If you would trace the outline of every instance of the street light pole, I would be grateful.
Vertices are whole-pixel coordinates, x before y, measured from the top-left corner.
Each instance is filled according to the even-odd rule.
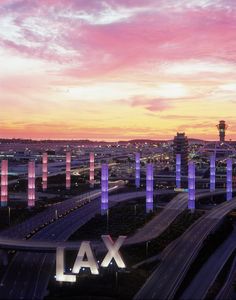
[[[116,288],[118,288],[118,271],[116,271]]]
[[[11,213],[11,209],[12,208],[8,207],[8,224],[10,227],[10,219]]]
[[[148,248],[150,241],[147,241],[146,244],[146,258],[148,255]]]
[[[136,217],[136,210],[137,204],[134,205],[134,211]]]
[[[106,227],[107,234],[109,230],[109,208],[107,208],[107,215],[106,213],[107,217],[107,223],[106,225],[107,229]]]

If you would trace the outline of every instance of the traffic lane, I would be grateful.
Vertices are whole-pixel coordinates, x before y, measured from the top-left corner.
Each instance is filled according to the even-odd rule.
[[[209,288],[213,283],[219,272],[230,256],[235,248],[236,229],[234,230],[223,244],[218,247],[217,249],[209,259],[202,267],[196,275],[193,280],[181,296],[181,299],[204,299]]]
[[[145,285],[145,290],[140,291],[134,299],[143,299],[152,298],[153,293],[155,292],[157,297],[156,299],[168,299],[168,295],[171,288],[170,285],[173,286],[179,273],[183,270],[184,266],[181,261],[187,257],[188,257],[189,251],[193,250],[192,249],[192,245],[186,245],[183,247],[178,245],[183,242],[178,239],[178,244],[169,252],[167,257],[163,260],[157,269],[151,276],[148,280]],[[201,235],[205,230],[205,226],[200,233],[198,230],[194,231],[194,233],[199,232]]]
[[[100,206],[99,205],[91,202],[90,208],[86,207],[83,211],[75,212],[73,216],[69,218],[65,218],[55,226],[53,224],[49,225],[49,228],[45,229],[37,234],[34,238],[35,239],[43,240],[46,239],[52,240],[56,240],[57,236],[59,236],[60,241],[62,237],[67,238],[71,231],[80,226],[86,222],[88,216],[89,218],[93,216],[96,211],[95,208]],[[22,274],[23,278],[26,270],[30,275],[33,271],[35,275],[40,270],[34,269],[34,265],[28,264],[22,264],[22,260],[24,257],[25,253],[17,253],[13,259],[10,268],[8,268],[7,273],[4,284],[5,284],[5,289],[0,293],[6,298],[8,297],[8,293],[12,286],[12,282],[14,282],[18,279],[14,277],[17,275],[14,270],[19,270]],[[35,258],[38,258],[37,265],[40,266],[43,260],[44,254],[36,254],[28,253],[28,258],[30,262],[34,262]],[[30,280],[30,284],[26,288],[27,290],[30,285],[31,287],[31,291],[34,287],[36,282],[37,282],[37,278],[31,276]],[[18,284],[17,287],[13,286],[13,294],[19,296]],[[67,228],[67,230],[62,230],[62,228]],[[33,296],[31,294],[27,296]]]
[[[207,217],[201,219],[196,223],[182,236],[178,240],[175,244],[175,249],[171,246],[167,248],[166,253],[163,261],[140,291],[137,295],[137,299],[141,299],[152,295],[150,295],[149,291],[154,289],[157,293],[158,297],[163,299],[168,298],[171,292],[175,291],[176,287],[176,283],[178,284],[183,275],[187,269],[188,267],[187,263],[189,264],[194,255],[193,251],[195,247],[194,242],[194,237],[197,236],[196,244],[199,248],[203,239],[207,234],[218,222],[220,218],[220,214],[222,217],[224,214],[235,206],[235,201],[230,201],[232,202],[227,202],[216,208],[208,214],[208,220]],[[160,284],[156,287],[155,283],[156,282],[159,282],[158,273],[161,281],[162,279],[160,275],[164,274],[169,268],[169,264],[173,261],[174,257],[171,257],[173,249],[178,253],[178,257],[177,261],[180,261],[181,266],[178,266],[179,270],[175,270],[175,273],[170,272],[165,287],[159,292]],[[185,240],[182,246],[186,253],[181,261],[180,258],[181,248],[177,250],[177,246],[181,243],[181,240]],[[187,248],[185,244],[189,241],[193,243],[193,247]],[[154,283],[153,280],[153,276],[156,276]],[[191,234],[194,236],[190,239]],[[164,266],[164,270],[160,269]],[[165,284],[162,282],[161,286]],[[180,269],[182,273],[179,272]],[[176,261],[175,259],[174,265]],[[185,250],[188,249],[188,251]]]

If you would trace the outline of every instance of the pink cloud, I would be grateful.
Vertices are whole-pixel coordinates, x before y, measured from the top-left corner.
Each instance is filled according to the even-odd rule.
[[[153,112],[163,111],[169,109],[171,106],[170,101],[172,100],[166,99],[145,99],[145,97],[138,96],[128,100],[120,100],[120,103],[129,105],[132,107],[142,107],[147,110]]]
[[[75,76],[94,76],[126,68],[135,67],[143,63],[152,62],[174,61],[190,59],[218,58],[232,61],[236,61],[236,47],[235,37],[236,11],[224,9],[224,1],[219,8],[212,7],[202,8],[188,8],[176,9],[173,1],[169,1],[173,6],[173,11],[169,8],[165,10],[152,10],[150,3],[156,8],[155,1],[135,1],[134,7],[131,1],[71,1],[68,6],[68,1],[41,0],[43,1],[9,1],[8,8],[1,13],[10,14],[15,17],[15,22],[22,37],[22,42],[16,41],[1,39],[2,46],[27,56],[66,64],[67,69],[64,74]],[[127,19],[107,24],[90,24],[85,20],[75,16],[80,13],[93,14],[95,22],[97,14],[103,12],[106,3],[118,11],[119,6],[131,9],[137,7],[151,7],[148,12],[137,12]],[[39,19],[35,21],[37,26],[44,26],[44,19],[48,28],[47,36],[37,32],[34,27],[26,28],[24,22],[29,16],[33,18],[38,16]],[[68,11],[72,14],[71,18],[62,14]],[[58,51],[57,46],[63,48],[63,52]],[[167,2],[160,1],[160,6]]]

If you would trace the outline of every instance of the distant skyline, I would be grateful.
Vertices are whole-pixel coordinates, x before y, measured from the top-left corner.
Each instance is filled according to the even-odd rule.
[[[0,138],[61,139],[82,139],[114,141],[136,139],[172,139],[176,132],[185,132],[188,137],[209,140],[218,140],[217,122],[223,118],[229,126],[226,135],[226,140],[236,140],[236,4],[235,0],[87,0],[0,0]]]

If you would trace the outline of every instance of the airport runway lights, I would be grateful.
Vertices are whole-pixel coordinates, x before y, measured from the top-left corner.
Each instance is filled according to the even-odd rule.
[[[181,188],[181,154],[176,154],[176,188]]]
[[[30,161],[28,164],[28,207],[34,207],[35,205],[35,163],[34,161]]]
[[[47,188],[48,171],[48,155],[47,153],[43,153],[42,162],[42,186],[44,192]]]
[[[8,198],[8,161],[6,160],[2,160],[1,165],[1,207],[3,207],[7,206]]]
[[[147,213],[151,211],[153,211],[153,193],[154,189],[153,176],[153,165],[152,163],[148,163],[146,167],[146,211]]]
[[[90,154],[90,187],[94,187],[94,177],[95,163],[95,159],[94,154],[92,151]]]
[[[229,158],[227,160],[227,201],[231,200],[232,198],[232,160],[233,159]]]
[[[102,191],[101,200],[101,210],[102,214],[106,213],[108,209],[108,176],[109,178],[108,171],[108,164],[102,164],[101,177],[101,187]]]
[[[189,162],[188,167],[188,209],[192,210],[190,211],[193,212],[194,212],[195,208],[195,164],[193,162]]]
[[[136,169],[136,173],[135,180],[136,188],[140,188],[140,153],[136,153],[135,157]]]
[[[68,152],[66,154],[66,188],[68,191],[71,187],[71,154],[72,153]]]
[[[214,192],[215,190],[215,182],[216,170],[216,166],[215,155],[211,155],[210,160],[210,192]]]

